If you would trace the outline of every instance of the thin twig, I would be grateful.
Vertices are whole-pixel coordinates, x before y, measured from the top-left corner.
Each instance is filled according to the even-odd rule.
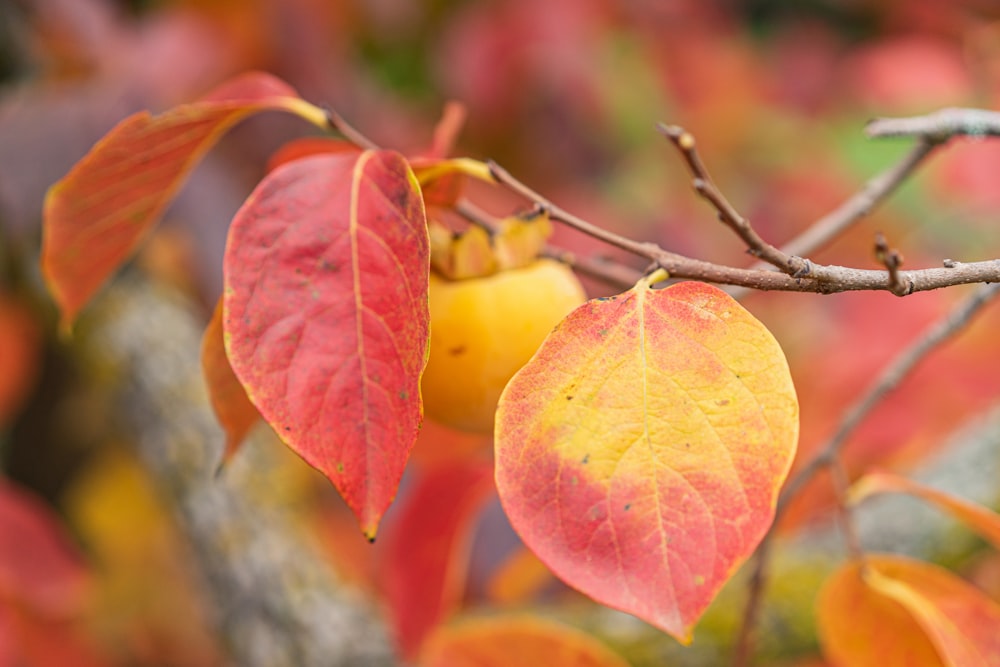
[[[819,470],[836,462],[848,438],[877,404],[893,389],[933,350],[968,324],[975,315],[1000,292],[1000,284],[995,283],[982,286],[961,302],[945,316],[933,324],[918,338],[893,359],[855,403],[845,413],[836,432],[785,484],[778,500],[771,528],[758,546],[741,627],[737,637],[733,667],[745,667],[753,650],[753,632],[756,625],[765,586],[771,546],[776,527],[790,503]]]
[[[900,118],[880,118],[870,121],[864,129],[869,137],[921,136],[936,141],[944,141],[955,136],[1000,136],[1000,112],[968,108],[948,108],[923,116]]]
[[[846,501],[847,492],[850,485],[850,478],[840,454],[832,456],[829,467],[837,508],[839,520],[848,552],[851,558],[857,560],[863,558],[863,551],[851,508]]]
[[[750,254],[793,276],[801,275],[806,268],[803,258],[790,256],[764,240],[756,231],[747,219],[743,217],[725,197],[713,181],[697,151],[694,136],[679,126],[658,124],[657,129],[668,138],[682,155],[693,178],[692,184],[697,193],[705,199],[716,209],[719,219],[737,234],[746,245]]]
[[[747,587],[747,600],[742,619],[741,626],[736,638],[732,663],[733,667],[745,667],[749,664],[754,650],[755,640],[754,634],[758,626],[762,599],[767,586],[768,566],[770,559],[770,551],[773,543],[769,533],[758,547],[754,555],[753,568]]]
[[[327,118],[330,126],[341,134],[349,141],[362,148],[371,150],[380,148],[377,144],[351,125],[341,116],[337,112],[330,109],[326,109]]]

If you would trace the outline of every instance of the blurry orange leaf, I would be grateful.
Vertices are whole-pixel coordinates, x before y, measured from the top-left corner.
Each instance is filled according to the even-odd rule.
[[[694,624],[722,586],[753,551],[772,522],[777,493],[794,455],[798,430],[798,404],[782,351],[767,329],[721,289],[691,281],[655,291],[650,285],[654,277],[615,297],[592,300],[574,311],[552,332],[533,359],[509,382],[500,401],[496,422],[497,487],[507,515],[525,543],[563,581],[604,604],[633,614],[688,643]]]
[[[873,472],[866,475],[851,486],[847,498],[849,503],[856,504],[864,499],[877,494],[893,492],[910,494],[934,504],[966,524],[1000,550],[1000,515],[980,505],[967,501],[888,472]]]
[[[223,459],[223,463],[233,455],[261,416],[247,396],[246,392],[233,372],[225,351],[222,320],[223,302],[220,297],[202,340],[202,367],[212,407],[227,436]]]
[[[428,639],[418,661],[419,667],[509,667],[515,665],[550,665],[562,667],[628,667],[628,663],[602,643],[577,629],[542,618],[525,616],[487,618],[465,621],[441,628]]]
[[[498,604],[523,604],[539,593],[544,587],[552,581],[552,572],[529,550],[519,546],[500,566],[489,581],[487,591],[490,598]]]
[[[382,586],[399,647],[404,656],[412,657],[429,632],[456,609],[465,589],[466,575],[475,519],[493,490],[492,465],[486,461],[465,460],[432,469],[416,476],[398,515],[386,530],[380,547],[385,550],[381,566]]]
[[[89,576],[78,553],[52,510],[26,491],[0,477],[0,602],[11,601],[49,617],[63,617],[79,610],[89,589]]]
[[[33,387],[38,374],[41,348],[41,334],[40,327],[28,309],[10,297],[0,294],[0,425],[4,424],[19,410]]]
[[[850,562],[833,574],[821,590],[817,603],[820,636],[826,657],[837,667],[985,667],[1000,664],[1000,607],[977,589],[938,566],[895,555],[873,555],[860,562]]]
[[[419,187],[403,156],[390,151],[371,151],[312,156],[288,163],[267,175],[236,215],[230,228],[224,263],[224,332],[227,355],[236,375],[265,420],[294,451],[329,478],[355,513],[366,536],[374,539],[380,518],[393,499],[422,418],[419,378],[426,361],[429,337],[429,240]]]
[[[262,73],[249,73],[224,84],[198,102],[176,107],[156,116],[143,112],[132,115],[114,127],[64,178],[49,189],[44,208],[42,267],[49,289],[60,307],[62,327],[69,328],[81,309],[107,279],[131,254],[149,230],[155,225],[191,170],[225,131],[249,115],[271,109],[293,113],[321,126],[326,126],[326,113],[300,99],[294,90],[276,78]]]

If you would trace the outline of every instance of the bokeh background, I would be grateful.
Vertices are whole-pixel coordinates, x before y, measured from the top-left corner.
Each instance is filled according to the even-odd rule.
[[[114,123],[138,109],[160,110],[195,98],[228,77],[251,68],[269,71],[290,82],[306,99],[330,107],[379,144],[407,151],[426,146],[446,101],[457,100],[469,110],[455,153],[498,162],[561,206],[597,224],[693,257],[742,266],[750,265],[743,248],[693,193],[680,161],[654,127],[660,120],[692,131],[715,181],[765,238],[779,245],[802,231],[907,152],[908,141],[866,140],[862,128],[872,117],[920,114],[951,106],[1000,107],[1000,6],[994,0],[714,0],[491,0],[135,0],[0,0],[0,472],[8,502],[0,495],[0,665],[227,665],[196,563],[165,493],[136,452],[119,390],[130,371],[110,367],[84,343],[60,341],[37,268],[43,194]],[[788,354],[802,402],[802,451],[819,446],[852,399],[894,354],[968,290],[955,289],[898,299],[887,294],[810,295],[753,294],[744,303],[772,329]],[[812,259],[874,269],[873,237],[882,230],[912,268],[998,256],[1000,141],[961,140],[947,146],[887,204]],[[221,287],[221,255],[229,220],[283,141],[314,132],[296,119],[267,114],[238,126],[199,168],[127,273],[183,295],[193,322],[205,323]],[[868,421],[849,446],[848,466],[854,475],[872,463],[908,471],[939,452],[948,435],[996,404],[1000,382],[994,334],[1000,315],[994,307],[957,341],[933,356]],[[379,572],[322,480],[274,446],[274,478],[266,482],[318,536],[340,575],[379,599]],[[520,555],[501,525],[498,538],[480,525],[466,604],[530,603],[532,565],[505,575],[527,591],[497,593],[496,569]],[[431,428],[414,454],[428,471],[458,451],[488,458],[489,444]],[[642,264],[580,235],[557,229],[555,242],[583,255],[607,256],[641,269]],[[788,530],[822,519],[829,496],[818,483],[791,514]],[[508,195],[482,187],[473,192],[489,210],[506,215],[521,205]],[[116,311],[97,307],[80,322],[81,337],[105,327]],[[41,515],[51,561],[24,548]],[[794,639],[782,655],[790,660],[815,651],[814,640]],[[71,652],[48,657],[39,646],[54,637]],[[593,296],[615,289],[592,280],[586,283]],[[13,608],[34,608],[30,629]],[[502,524],[494,505],[482,525]],[[171,328],[150,318],[149,330]]]

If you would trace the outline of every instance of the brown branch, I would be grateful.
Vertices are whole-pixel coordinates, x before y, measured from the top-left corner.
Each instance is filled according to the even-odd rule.
[[[370,150],[380,148],[377,144],[351,125],[341,116],[336,112],[330,109],[326,109],[327,120],[330,126],[345,137],[349,141],[359,147]]]
[[[758,547],[750,582],[742,625],[737,638],[733,667],[745,667],[752,651],[752,636],[757,620],[765,586],[770,552],[770,543],[774,537],[775,528],[791,501],[821,468],[835,465],[848,438],[878,403],[904,379],[930,352],[968,325],[972,318],[993,298],[1000,294],[1000,284],[994,283],[981,286],[942,318],[934,323],[918,338],[893,359],[855,403],[846,411],[836,431],[800,469],[786,482],[778,500],[771,528]]]
[[[948,108],[923,116],[900,118],[880,118],[870,121],[864,129],[869,137],[921,136],[936,142],[943,142],[955,136],[1000,136],[1000,112],[966,108]]]
[[[694,136],[679,126],[658,124],[657,129],[669,139],[681,154],[693,178],[692,184],[696,192],[705,199],[716,209],[719,219],[737,234],[746,245],[750,254],[794,276],[800,275],[808,268],[803,258],[790,256],[764,240],[726,198],[713,181],[697,151]]]

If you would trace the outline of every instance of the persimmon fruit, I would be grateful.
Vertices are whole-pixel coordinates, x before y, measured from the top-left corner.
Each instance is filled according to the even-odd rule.
[[[491,433],[498,399],[507,382],[533,355],[556,324],[586,299],[583,288],[570,268],[554,260],[538,259],[524,267],[500,271],[484,277],[450,280],[432,271],[430,282],[431,341],[428,363],[421,380],[425,414],[440,423],[468,432]]]

